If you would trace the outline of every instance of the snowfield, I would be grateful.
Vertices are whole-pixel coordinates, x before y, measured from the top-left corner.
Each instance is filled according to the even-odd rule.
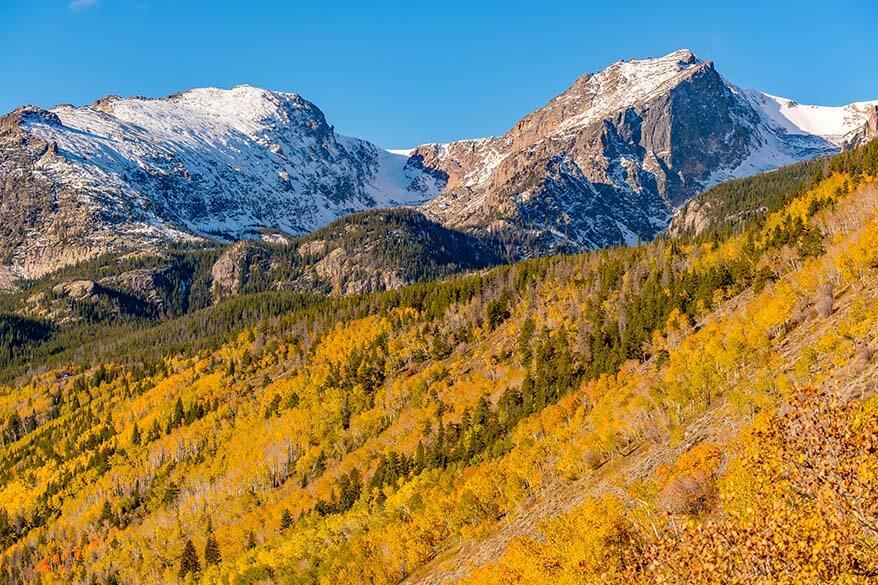
[[[789,99],[770,95],[753,90],[748,90],[747,94],[765,116],[780,129],[788,133],[819,136],[839,147],[864,125],[868,117],[868,107],[878,106],[878,100],[859,102],[837,107],[829,106],[803,105]]]

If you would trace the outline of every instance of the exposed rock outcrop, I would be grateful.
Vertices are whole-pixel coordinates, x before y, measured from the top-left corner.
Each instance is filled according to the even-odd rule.
[[[271,254],[269,250],[257,243],[246,241],[241,241],[229,247],[216,262],[211,269],[212,284],[211,291],[214,303],[226,297],[239,294],[247,281],[256,273],[265,273],[269,270],[271,261]]]
[[[172,292],[174,284],[163,269],[148,269],[144,268],[127,271],[120,274],[101,279],[100,284],[127,292],[145,301],[159,310],[166,309],[166,299]]]
[[[852,146],[866,143],[878,138],[878,105],[873,105],[870,109],[868,118],[866,122],[856,134],[852,137],[848,143],[848,145]]]

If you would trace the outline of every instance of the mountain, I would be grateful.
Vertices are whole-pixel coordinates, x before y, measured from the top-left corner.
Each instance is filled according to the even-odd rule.
[[[576,250],[634,243],[654,237],[666,227],[675,210],[698,192],[729,178],[746,176],[838,150],[866,121],[871,101],[837,108],[807,106],[735,86],[717,72],[712,62],[703,61],[684,49],[656,59],[617,62],[602,71],[581,77],[566,91],[520,121],[502,137],[422,146],[413,151],[424,167],[449,176],[444,192],[423,206],[429,216],[445,224],[478,233],[508,234],[527,253],[542,254],[557,250]]]
[[[160,243],[212,238],[221,240],[300,235],[323,226],[339,216],[366,209],[418,203],[439,191],[433,177],[406,166],[407,158],[383,150],[367,142],[337,135],[316,106],[295,94],[271,92],[242,85],[230,90],[198,89],[160,99],[108,97],[82,108],[64,105],[48,110],[24,107],[0,120],[0,221],[4,226],[0,239],[7,271],[32,277],[99,253]]]
[[[170,244],[247,239],[283,240],[313,231],[342,216],[367,209],[417,205],[433,222],[499,243],[508,259],[648,241],[666,228],[675,211],[695,194],[717,183],[822,155],[865,140],[877,101],[832,108],[805,105],[735,86],[688,50],[680,50],[660,58],[618,62],[597,73],[585,75],[547,105],[519,120],[504,136],[420,146],[409,151],[386,151],[366,141],[337,134],[317,106],[297,95],[241,86],[230,89],[196,89],[159,99],[106,97],[84,107],[61,105],[48,110],[26,106],[0,119],[0,288],[106,253],[157,250]]]
[[[361,295],[332,296],[280,291],[235,296],[164,322],[85,323],[54,336],[36,321],[0,316],[0,582],[11,585],[220,583],[311,584],[464,584],[873,583],[878,572],[878,311],[878,141],[826,159],[795,195],[771,193],[766,213],[746,217],[728,233],[707,222],[716,239],[662,238],[641,245],[531,259],[471,274]],[[750,178],[748,189],[770,193],[774,172]],[[370,221],[357,214],[342,234]]]
[[[878,101],[857,102],[848,105],[835,107],[803,105],[792,100],[747,89],[746,93],[756,109],[760,111],[774,127],[784,132],[795,135],[813,135],[822,137],[836,146],[841,147],[850,142],[853,137],[861,131],[878,106]]]
[[[728,234],[760,217],[764,217],[808,189],[817,177],[822,178],[825,159],[811,159],[768,172],[742,178],[729,180],[707,189],[691,199],[678,209],[667,229],[671,236],[699,236],[704,239]]]

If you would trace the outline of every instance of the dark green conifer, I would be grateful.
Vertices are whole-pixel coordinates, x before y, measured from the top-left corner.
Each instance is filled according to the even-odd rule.
[[[287,508],[282,511],[280,522],[280,529],[285,530],[292,525],[292,517],[290,512]]]
[[[209,566],[219,564],[221,561],[221,555],[218,543],[213,532],[212,523],[208,521],[207,535],[204,552],[205,565]]]
[[[103,525],[105,523],[112,525],[114,522],[114,515],[112,507],[109,500],[105,500],[102,507],[100,515],[98,520],[99,524]]]
[[[196,549],[191,539],[187,539],[184,546],[181,558],[180,567],[178,575],[183,580],[188,574],[197,574],[202,570]]]

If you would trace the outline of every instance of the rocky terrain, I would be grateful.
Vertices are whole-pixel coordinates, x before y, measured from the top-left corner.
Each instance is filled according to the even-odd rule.
[[[603,247],[649,239],[666,228],[673,211],[703,189],[730,178],[746,176],[835,151],[858,134],[874,105],[865,103],[836,108],[806,106],[755,91],[739,89],[721,76],[710,61],[704,62],[685,49],[658,59],[617,62],[599,73],[585,75],[542,108],[520,120],[503,137],[418,147],[414,152],[427,167],[445,172],[449,179],[444,192],[423,206],[430,217],[442,223],[479,233],[510,234],[525,254]]]
[[[417,282],[488,267],[501,263],[500,255],[481,240],[469,235],[442,227],[415,210],[378,210],[354,214],[338,220],[322,229],[282,246],[250,241],[241,241],[227,248],[211,268],[211,294],[213,302],[245,292],[255,292],[263,290],[287,290],[328,293],[334,295],[365,293],[392,289]]]
[[[872,105],[868,108],[869,116],[865,123],[853,136],[848,143],[851,145],[855,145],[864,144],[878,137],[878,105]]]
[[[185,246],[166,251],[133,254],[112,253],[30,280],[25,288],[0,297],[0,314],[14,314],[58,326],[131,319],[150,320],[174,317],[215,304],[237,295],[275,291],[328,294],[335,296],[381,291],[465,272],[471,272],[497,265],[506,260],[495,246],[488,246],[484,240],[441,226],[414,209],[380,209],[345,216],[316,231],[282,244],[247,239],[231,244]]]

